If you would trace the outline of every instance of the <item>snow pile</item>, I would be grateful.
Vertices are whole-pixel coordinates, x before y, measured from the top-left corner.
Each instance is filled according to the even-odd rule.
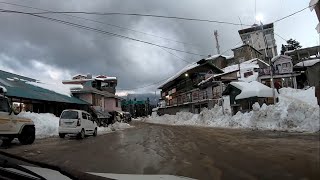
[[[36,131],[36,138],[44,138],[58,135],[59,119],[59,118],[52,114],[48,113],[41,114],[28,112],[21,112],[18,116],[23,118],[27,118],[32,120],[34,122]]]
[[[264,104],[261,106],[257,103],[253,105],[253,110],[247,113],[243,113],[239,112],[232,117],[228,111],[223,114],[222,107],[216,105],[212,110],[205,109],[199,114],[194,114],[187,112],[180,112],[175,115],[166,115],[160,116],[154,115],[149,118],[143,119],[143,121],[154,123],[177,125],[188,125],[203,126],[227,128],[241,128],[259,130],[272,130],[283,131],[306,132],[318,132],[320,128],[319,106],[310,104],[292,97],[290,96],[294,94],[299,94],[301,98],[304,97],[306,101],[311,100],[312,104],[315,98],[313,94],[309,92],[313,90],[302,91],[284,95],[282,95],[290,90],[284,89],[282,94],[279,95],[280,102],[274,105],[270,105],[268,106]]]
[[[294,100],[303,103],[305,103],[312,106],[317,107],[317,100],[315,96],[315,87],[312,87],[306,90],[297,89],[287,88],[282,88],[279,90],[280,94],[279,96],[280,100],[287,101],[285,100],[290,101]]]
[[[100,134],[104,134],[119,130],[122,130],[133,127],[126,123],[122,123],[116,122],[114,124],[110,125],[107,127],[98,127],[98,135]]]
[[[60,94],[71,97],[72,93],[71,94],[71,89],[82,89],[83,87],[82,85],[74,84],[68,84],[68,85],[60,83],[55,83],[49,82],[51,83],[41,82],[31,82],[29,81],[25,83],[35,86],[52,91],[57,93]]]

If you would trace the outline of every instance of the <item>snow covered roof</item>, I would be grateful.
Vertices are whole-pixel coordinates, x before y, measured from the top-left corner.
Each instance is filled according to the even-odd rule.
[[[241,90],[241,93],[235,97],[236,100],[241,99],[245,99],[251,97],[273,97],[272,88],[269,87],[261,83],[256,81],[251,81],[253,82],[232,82],[229,84]],[[276,96],[278,95],[276,91],[275,92]]]
[[[216,77],[222,76],[228,74],[239,71],[238,69],[233,71],[232,71],[219,74],[215,74],[206,79],[201,81],[198,85],[199,86],[207,82]]]
[[[46,82],[39,82],[41,81],[32,82],[28,81],[24,83],[26,83],[35,86],[52,91],[57,93],[60,94],[71,97],[72,96],[71,89],[82,89],[83,87],[82,85],[76,84],[64,84],[60,83]]]
[[[59,102],[77,104],[88,104],[88,103],[72,96],[70,91],[70,87],[71,88],[75,87],[64,86],[61,82],[57,83],[51,82],[48,83],[44,82],[40,82],[34,79],[22,76],[8,72],[0,70],[0,85],[7,89],[6,95],[9,97],[25,98],[29,99],[46,101]]]
[[[206,60],[213,60],[219,57],[223,57],[227,59],[235,58],[233,57],[235,56],[230,56],[219,54],[215,54],[217,55],[213,55],[207,58]]]
[[[0,90],[1,88],[3,92],[6,93],[7,91],[7,89],[3,86],[0,85]]]
[[[189,64],[183,68],[177,73],[173,76],[169,78],[164,82],[160,85],[157,87],[160,89],[165,85],[170,82],[181,76],[183,74],[187,72],[192,69],[197,68],[195,67],[201,66],[205,64],[210,61],[206,61],[206,59],[204,59],[200,60],[200,61]],[[217,71],[222,72],[224,72],[221,69],[210,63],[211,65],[217,69]]]
[[[160,88],[171,81],[177,78],[181,75],[189,70],[194,68],[200,65],[196,63],[198,62],[193,62],[195,63],[189,64],[186,66],[173,76],[168,79],[157,88]]]
[[[116,77],[112,77],[101,75],[98,76],[93,79],[98,80],[104,81],[107,80],[117,80],[117,78]]]
[[[249,82],[255,80],[257,80],[258,74],[259,73],[253,71],[255,70],[253,69],[259,68],[258,61],[258,60],[256,57],[255,59],[249,60],[242,63],[240,63],[240,73],[239,72],[237,73],[240,81],[244,81]],[[233,65],[225,67],[223,70],[226,73],[232,72],[238,70],[239,70],[239,65],[237,64],[235,65]],[[251,76],[245,77],[244,74],[248,72],[255,72]],[[240,75],[241,72],[241,77]]]
[[[288,59],[293,59],[289,56],[285,55],[280,55],[273,57],[271,60],[271,62],[275,62],[277,60],[281,58]]]
[[[315,65],[315,64],[320,62],[320,59],[311,59],[313,60],[308,60],[297,63],[295,66],[300,67],[309,67]]]

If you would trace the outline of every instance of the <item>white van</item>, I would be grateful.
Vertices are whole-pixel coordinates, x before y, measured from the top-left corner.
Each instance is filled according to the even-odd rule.
[[[88,112],[80,110],[64,110],[61,115],[60,117],[59,126],[59,134],[60,138],[64,138],[66,134],[75,134],[79,137],[77,138],[83,139],[86,135],[90,135],[97,136],[97,123],[93,120],[91,115]]]

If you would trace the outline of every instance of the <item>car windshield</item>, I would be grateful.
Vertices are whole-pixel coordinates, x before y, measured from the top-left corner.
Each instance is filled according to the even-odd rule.
[[[64,111],[61,115],[61,117],[59,118],[64,119],[78,119],[78,112],[76,111]]]
[[[9,108],[10,108],[8,104],[7,99],[3,98],[0,97],[0,112],[9,112]]]

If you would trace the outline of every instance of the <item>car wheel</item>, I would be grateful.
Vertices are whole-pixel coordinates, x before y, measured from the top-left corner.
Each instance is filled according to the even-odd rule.
[[[79,140],[80,139],[84,139],[85,137],[85,132],[83,128],[79,134],[78,135]]]
[[[59,137],[62,138],[66,137],[65,136],[65,134],[61,133],[59,133]]]
[[[21,133],[18,137],[18,139],[20,143],[25,145],[28,144],[32,144],[34,142],[35,138],[35,128],[30,126],[26,126],[28,127],[24,127]]]
[[[97,128],[95,128],[93,135],[94,137],[97,136]]]

